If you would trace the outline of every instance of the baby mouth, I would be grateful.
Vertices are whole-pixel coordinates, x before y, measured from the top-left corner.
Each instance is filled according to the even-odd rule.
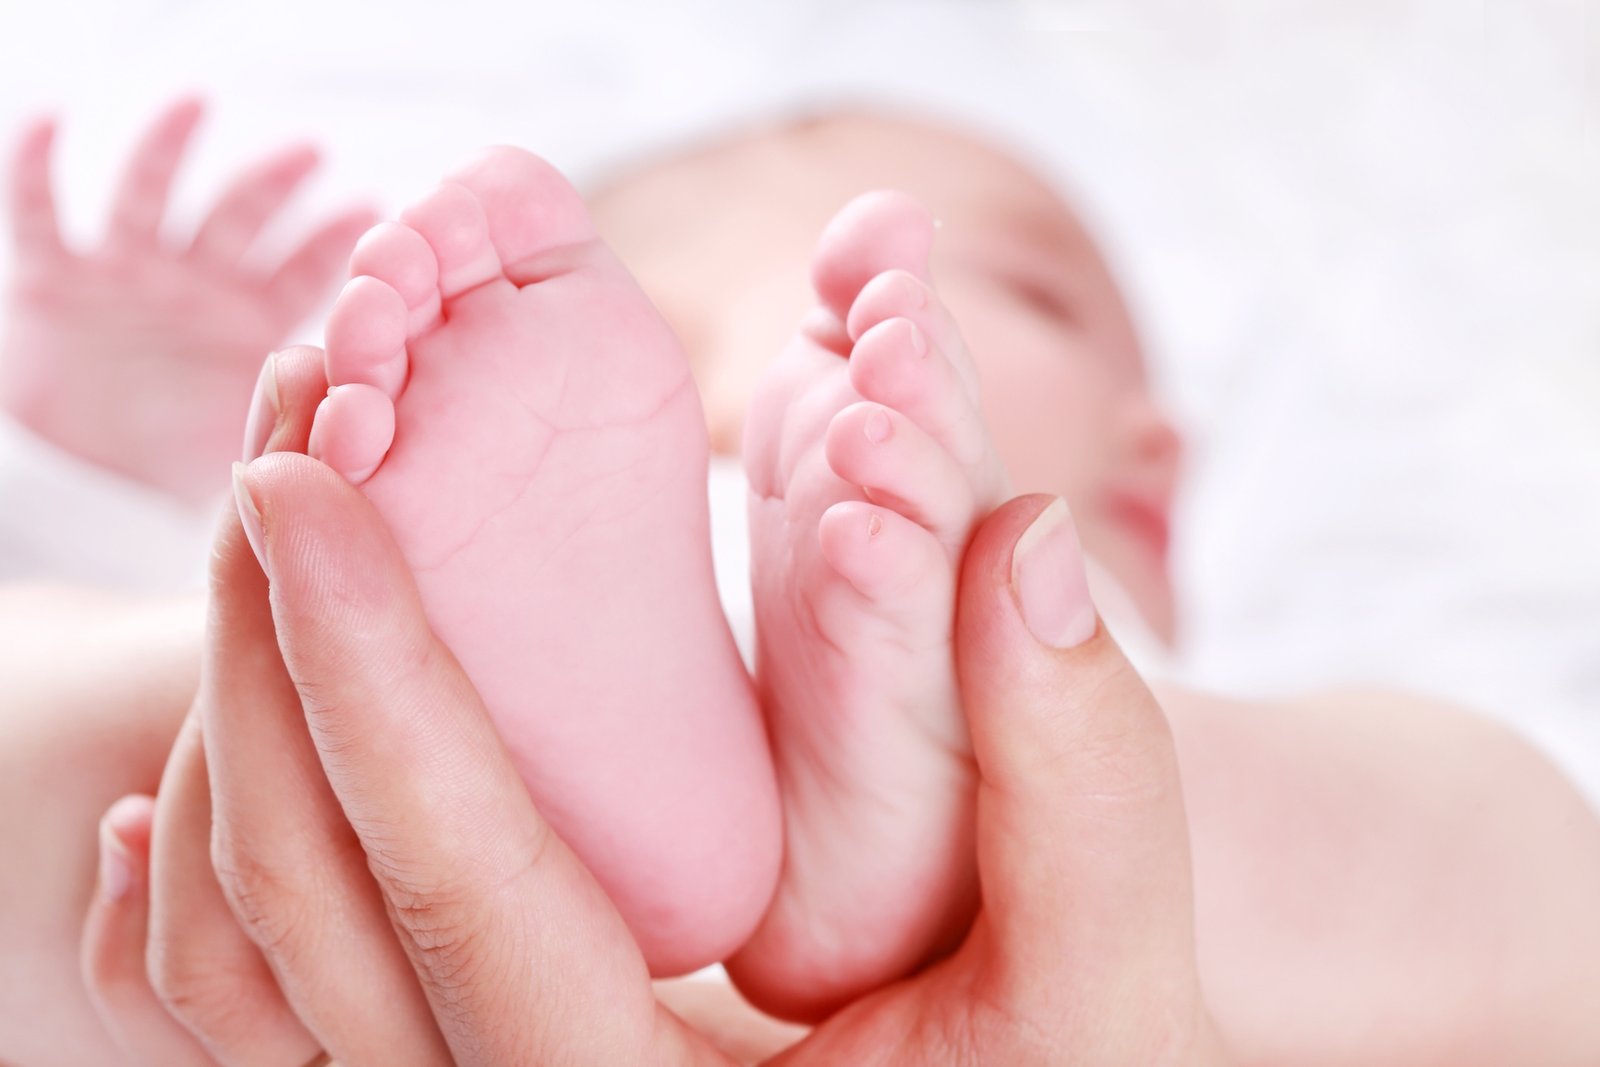
[[[1103,498],[1103,505],[1114,523],[1121,527],[1158,559],[1165,562],[1170,548],[1171,532],[1165,501],[1149,495],[1123,489],[1107,491]]]

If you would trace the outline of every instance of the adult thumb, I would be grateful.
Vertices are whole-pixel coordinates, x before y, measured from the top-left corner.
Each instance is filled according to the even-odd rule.
[[[1173,740],[1165,715],[1153,695],[1098,619],[1089,595],[1078,537],[1065,504],[1057,499],[1032,495],[1009,502],[990,517],[975,536],[964,562],[957,618],[957,664],[980,777],[978,844],[986,926],[1001,960],[1034,979],[1050,976],[1057,990],[1123,997],[1160,975],[1183,982],[1194,980],[1193,899],[1187,828]]]

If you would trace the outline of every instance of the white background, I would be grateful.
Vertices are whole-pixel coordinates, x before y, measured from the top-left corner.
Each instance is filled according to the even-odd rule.
[[[1128,284],[1162,382],[1191,437],[1190,479],[1177,531],[1187,633],[1183,672],[1203,684],[1262,694],[1340,682],[1388,682],[1453,697],[1522,725],[1600,793],[1600,16],[1581,0],[1193,0],[1181,3],[920,2],[424,3],[210,3],[151,0],[43,5],[0,0],[0,128],[46,106],[66,119],[59,167],[71,229],[84,236],[96,227],[118,161],[149,111],[175,90],[206,89],[217,104],[180,189],[176,225],[194,217],[230,166],[285,137],[314,137],[332,156],[308,208],[370,195],[391,210],[479,144],[510,140],[539,150],[583,178],[642,149],[727,120],[821,98],[923,99],[1009,136],[1076,192]]]

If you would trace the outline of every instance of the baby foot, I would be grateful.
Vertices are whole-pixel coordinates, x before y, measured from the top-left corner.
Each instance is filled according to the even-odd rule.
[[[1007,497],[1006,479],[981,415],[972,360],[927,278],[934,228],[927,211],[903,194],[877,193],[857,198],[834,219],[820,241],[812,273],[821,304],[767,376],[748,419],[745,454],[752,489],[751,524],[757,639],[757,681],[773,735],[786,824],[786,855],[777,895],[755,936],[728,967],[739,985],[760,1007],[792,1017],[813,1018],[912,969],[961,933],[975,903],[971,753],[957,694],[952,647],[955,582],[962,552],[977,521]]]
[[[37,122],[23,135],[16,152],[11,183],[11,212],[16,254],[0,341],[0,406],[38,435],[85,460],[188,501],[203,500],[226,488],[227,466],[238,450],[238,413],[245,406],[262,359],[331,292],[354,243],[374,219],[367,209],[349,211],[329,221],[273,271],[250,262],[252,244],[317,164],[316,150],[302,144],[273,154],[236,177],[190,242],[177,242],[160,233],[172,182],[201,113],[199,102],[183,99],[169,108],[142,137],[120,185],[105,240],[93,249],[71,250],[59,232],[49,173],[54,125]]]
[[[637,284],[596,234],[577,192],[551,166],[523,151],[497,147],[361,241],[325,332],[329,393],[316,415],[310,451],[362,488],[386,518],[415,573],[431,623],[475,683],[542,811],[612,896],[658,974],[679,972],[717,960],[743,942],[770,898],[780,855],[777,799],[759,708],[719,606],[709,548],[707,431],[686,356]]]

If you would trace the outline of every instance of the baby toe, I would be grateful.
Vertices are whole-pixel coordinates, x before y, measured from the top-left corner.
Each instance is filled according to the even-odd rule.
[[[886,190],[864,193],[848,203],[825,228],[813,257],[812,282],[819,299],[843,322],[858,294],[871,279],[885,271],[899,269],[925,278],[934,239],[934,220],[927,208],[907,193]]]
[[[501,261],[490,238],[487,217],[483,206],[473,192],[458,184],[445,183],[401,213],[401,220],[425,239],[436,259],[440,295],[447,300],[476,287],[503,276]]]
[[[866,332],[856,344],[849,361],[851,386],[863,397],[899,411],[940,444],[965,470],[980,497],[991,497],[1004,491],[1003,471],[982,414],[956,367],[910,319],[898,318],[883,321]]]
[[[858,501],[845,501],[828,508],[820,518],[818,529],[820,548],[829,565],[857,591],[883,613],[915,622],[947,613],[954,594],[952,568],[944,548],[928,530],[889,508]]]
[[[965,542],[975,510],[973,489],[963,469],[933,438],[898,411],[873,402],[859,402],[840,411],[828,426],[825,447],[828,463],[838,477],[861,488],[872,501],[892,508],[930,530],[946,547],[957,551]]]
[[[410,312],[404,299],[393,287],[374,277],[355,277],[345,286],[331,311],[325,332],[327,378],[330,385],[363,384],[374,386],[392,399],[398,396],[404,385],[407,373],[406,337]]]
[[[371,228],[358,242],[351,256],[350,269],[351,276],[370,276],[383,282],[399,293],[408,309],[407,336],[415,336],[438,320],[441,305],[438,264],[431,246],[420,233],[400,223],[385,222]]]
[[[598,236],[580,194],[555,167],[532,153],[514,147],[500,146],[489,148],[453,175],[451,180],[474,193],[486,214],[489,237],[510,277],[520,285],[540,279],[520,276],[534,270],[528,262],[550,251],[595,241]]]
[[[389,397],[379,390],[367,385],[356,384],[332,387],[317,408],[309,440],[309,454],[330,467],[357,487],[369,479],[383,461],[393,441],[395,429],[395,410]]]
[[[904,270],[890,270],[877,275],[863,287],[849,310],[846,325],[848,335],[856,342],[876,326],[891,319],[904,318],[915,324],[935,347],[939,348],[956,368],[967,391],[975,400],[980,392],[975,364],[953,318],[928,282]]]

